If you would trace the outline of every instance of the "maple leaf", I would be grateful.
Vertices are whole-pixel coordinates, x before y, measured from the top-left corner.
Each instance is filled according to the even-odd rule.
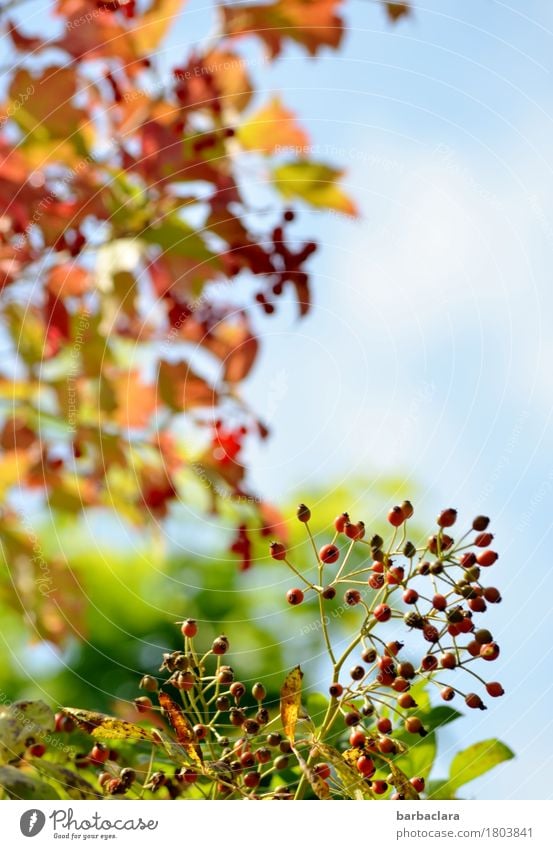
[[[265,43],[270,58],[274,58],[281,53],[283,40],[287,38],[299,44],[312,56],[317,54],[321,47],[325,46],[336,49],[340,46],[343,34],[343,21],[336,13],[336,7],[340,5],[341,0],[277,0],[277,2],[266,5],[254,5],[220,6],[224,32],[230,36],[255,35]]]

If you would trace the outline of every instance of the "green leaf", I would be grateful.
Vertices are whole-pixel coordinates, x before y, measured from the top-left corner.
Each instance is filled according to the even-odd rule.
[[[474,744],[460,752],[453,758],[450,767],[449,779],[432,782],[428,789],[428,798],[448,800],[455,799],[458,788],[481,776],[501,763],[513,758],[514,754],[510,748],[497,739],[488,739]]]
[[[61,797],[76,800],[84,800],[99,799],[103,797],[90,783],[70,769],[44,759],[33,759],[32,762],[38,772],[55,781],[56,785],[61,785]]]
[[[142,234],[143,240],[148,243],[160,246],[166,252],[191,259],[200,262],[213,262],[217,259],[212,252],[208,249],[203,240],[189,225],[176,216],[168,216],[160,224],[146,228]]]
[[[28,774],[13,766],[8,765],[0,767],[0,790],[7,794],[10,799],[16,800],[20,799],[33,800],[51,800],[60,798],[55,789],[49,784],[40,780],[36,776]]]
[[[457,754],[451,763],[448,783],[452,788],[456,789],[484,774],[504,761],[514,758],[514,754],[510,748],[497,739],[488,739],[474,744]]]
[[[429,731],[440,730],[438,729],[461,717],[463,715],[453,708],[444,705],[434,707],[426,714],[424,715],[423,722],[425,728]]]
[[[30,740],[39,738],[53,731],[55,723],[53,711],[42,701],[18,701],[2,707],[0,711],[0,762],[6,763],[23,754]]]
[[[357,214],[355,205],[337,183],[343,172],[322,163],[306,161],[298,161],[279,165],[273,171],[273,178],[275,186],[285,199],[301,199],[315,208],[331,209],[353,216]]]

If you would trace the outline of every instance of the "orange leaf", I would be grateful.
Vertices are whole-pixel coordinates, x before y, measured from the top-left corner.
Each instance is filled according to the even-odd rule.
[[[343,33],[343,21],[334,13],[341,0],[279,0],[271,5],[222,6],[223,28],[226,34],[232,36],[257,35],[265,44],[272,59],[281,53],[283,39],[288,38],[303,46],[310,55],[315,55],[322,46],[327,46],[335,49],[339,47]]]
[[[81,296],[90,288],[90,274],[83,268],[70,263],[63,263],[51,269],[48,279],[48,287],[55,297]]]
[[[283,106],[279,98],[275,97],[269,103],[246,120],[238,130],[238,137],[243,147],[250,150],[259,151],[270,155],[280,148],[286,147],[306,149],[309,144],[309,138],[306,132],[296,123],[295,114]]]
[[[293,742],[295,735],[295,731],[301,705],[301,691],[303,674],[301,670],[300,666],[296,666],[287,676],[281,689],[280,697],[280,711],[281,719],[284,731],[289,740]]]
[[[409,16],[411,13],[411,8],[408,3],[398,2],[385,2],[388,18],[394,22],[405,16]]]
[[[209,385],[206,381],[195,373],[186,362],[172,364],[162,360],[159,369],[158,382],[159,392],[163,401],[174,411],[184,412],[196,407],[208,407],[216,405],[218,401],[218,395],[215,389]]]
[[[115,393],[117,409],[116,418],[117,424],[125,428],[144,428],[148,426],[151,416],[157,405],[157,395],[155,386],[144,383],[137,371],[131,371],[119,375],[110,382]]]
[[[201,749],[196,745],[194,732],[191,725],[181,709],[164,691],[160,691],[158,695],[160,705],[172,728],[175,733],[178,742],[182,745],[189,757],[197,763],[201,765],[202,761]]]

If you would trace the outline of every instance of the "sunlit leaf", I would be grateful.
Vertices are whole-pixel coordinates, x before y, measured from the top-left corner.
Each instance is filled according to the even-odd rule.
[[[338,180],[344,175],[342,171],[321,163],[306,161],[298,161],[280,165],[274,168],[273,173],[274,185],[285,199],[300,199],[312,206],[317,208],[330,209],[352,216],[357,214],[356,206],[339,185]]]
[[[64,707],[63,712],[74,720],[78,726],[94,737],[104,740],[132,740],[148,742],[157,742],[153,731],[145,729],[131,722],[97,712],[76,708]]]
[[[298,665],[287,675],[280,692],[280,713],[282,725],[285,733],[289,740],[294,741],[296,726],[300,712],[302,683],[303,673]]]
[[[42,781],[34,774],[22,770],[10,765],[0,766],[0,790],[4,791],[10,799],[17,800],[21,799],[26,800],[46,800],[59,799],[60,797],[56,790],[49,783]]]
[[[172,728],[176,735],[178,743],[181,745],[189,757],[200,765],[203,759],[200,747],[196,744],[196,740],[193,728],[181,709],[164,691],[160,691],[158,695],[160,705]]]
[[[309,138],[307,134],[298,124],[294,113],[283,106],[280,98],[275,97],[265,106],[250,116],[246,120],[238,129],[238,138],[244,148],[254,151],[270,154],[283,148],[292,148],[296,154],[299,147],[302,152],[309,152],[302,150],[309,145]]]
[[[254,35],[261,39],[266,46],[270,57],[274,58],[280,54],[285,39],[290,39],[303,47],[311,55],[315,55],[324,45],[335,49],[340,45],[343,34],[343,22],[336,12],[341,0],[278,0],[274,3],[265,5],[222,5],[221,11],[225,33],[232,36]]]

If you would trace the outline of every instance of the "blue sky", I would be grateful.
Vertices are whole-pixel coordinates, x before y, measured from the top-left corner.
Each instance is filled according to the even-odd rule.
[[[476,511],[492,515],[501,558],[498,576],[506,600],[493,614],[503,655],[496,670],[509,695],[486,712],[469,718],[460,733],[470,739],[499,736],[515,749],[518,760],[472,785],[480,798],[552,798],[550,554],[553,545],[552,314],[553,193],[552,118],[553,6],[543,0],[506,3],[480,0],[417,2],[415,16],[392,29],[375,3],[346,3],[348,30],[342,51],[309,61],[294,47],[271,67],[253,67],[260,90],[259,103],[277,91],[310,130],[319,157],[346,167],[346,184],[362,210],[359,220],[305,212],[296,231],[316,238],[321,247],[312,264],[315,300],[312,316],[298,324],[292,306],[281,311],[280,321],[261,323],[263,355],[246,391],[253,405],[270,419],[274,435],[269,443],[250,450],[253,482],[265,496],[278,500],[362,475],[372,481],[399,470],[415,490],[421,513],[432,519],[440,507],[453,504],[468,520]],[[211,6],[192,1],[167,44],[165,60],[174,63],[207,31]],[[32,28],[33,16],[48,3],[28,4],[26,16]]]

